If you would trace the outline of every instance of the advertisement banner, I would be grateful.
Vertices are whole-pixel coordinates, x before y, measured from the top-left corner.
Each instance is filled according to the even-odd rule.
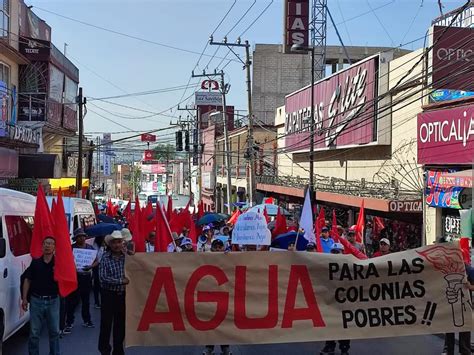
[[[470,105],[447,109],[425,112],[418,114],[417,124],[418,128],[417,146],[418,152],[418,164],[472,164],[474,153],[474,106]]]
[[[291,50],[292,45],[298,45],[306,47],[309,45],[309,0],[285,0],[285,27],[284,31],[285,37],[286,51],[288,54]]]
[[[222,94],[219,92],[196,92],[195,95],[195,105],[198,106],[205,105],[218,106],[222,106]]]
[[[222,344],[247,344],[303,342],[339,339],[359,339],[471,331],[471,306],[467,290],[465,268],[460,249],[449,244],[423,247],[368,260],[359,260],[350,255],[300,252],[172,253],[139,253],[126,257],[125,274],[130,281],[126,293],[126,346],[204,345],[218,342]]]
[[[110,176],[112,173],[112,158],[111,156],[104,153],[103,158],[103,172],[104,176]]]
[[[373,57],[357,64],[347,69],[314,84],[315,127],[314,146],[318,150],[340,147],[347,147],[366,144],[376,141],[376,116],[374,99],[376,95],[377,71],[379,57]],[[311,98],[311,87],[309,86],[285,97],[285,148],[289,151],[308,149],[310,144]]]
[[[426,179],[425,198],[426,204],[432,207],[436,207],[458,209],[462,208],[461,202],[468,202],[462,200],[463,196],[461,194],[463,188],[458,186],[444,187],[439,184],[440,180],[444,173],[452,171],[453,170],[426,170]]]
[[[433,35],[433,52],[432,59],[433,63],[432,68],[432,87],[438,89],[447,89],[469,91],[473,91],[474,89],[471,61],[474,49],[474,29],[469,28],[434,26]]]

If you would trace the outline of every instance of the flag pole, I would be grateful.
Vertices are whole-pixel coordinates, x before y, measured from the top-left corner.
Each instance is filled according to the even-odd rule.
[[[300,230],[302,229],[298,228],[297,235],[295,239],[295,251],[297,251],[297,244],[300,232]]]

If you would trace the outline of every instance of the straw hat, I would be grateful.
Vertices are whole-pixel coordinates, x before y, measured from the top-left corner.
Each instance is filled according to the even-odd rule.
[[[124,227],[121,231],[121,235],[122,235],[124,240],[127,241],[133,240],[132,239],[132,235],[129,229],[125,228]]]
[[[113,233],[106,236],[105,239],[104,238],[106,244],[109,245],[109,243],[113,240],[117,239],[124,240],[124,238],[121,232],[119,231],[114,231]]]

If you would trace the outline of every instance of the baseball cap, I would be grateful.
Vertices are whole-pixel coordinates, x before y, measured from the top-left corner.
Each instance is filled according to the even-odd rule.
[[[78,228],[74,230],[73,234],[73,236],[74,234],[73,239],[77,239],[80,235],[81,236],[87,237],[87,235],[84,230],[83,228]]]
[[[211,230],[211,227],[209,225],[205,225],[207,226],[204,226],[202,230],[203,230],[203,232],[210,230]]]
[[[328,232],[329,231],[328,227],[322,227],[321,232]]]
[[[216,240],[213,240],[211,244],[211,248],[213,248],[213,249],[217,247],[224,247],[224,245],[223,241],[219,239],[214,239]]]
[[[181,242],[181,245],[179,246],[183,247],[189,245],[193,246],[192,245],[192,240],[190,238],[184,237]]]
[[[334,243],[331,248],[331,250],[345,251],[344,250],[344,246],[340,243]]]
[[[388,245],[389,247],[390,245],[390,241],[386,238],[382,238],[381,240],[380,238],[380,243],[384,243]]]

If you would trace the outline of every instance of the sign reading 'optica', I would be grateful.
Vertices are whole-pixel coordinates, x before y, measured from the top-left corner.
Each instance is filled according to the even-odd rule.
[[[372,142],[376,139],[374,132],[376,118],[374,101],[376,92],[376,72],[378,65],[378,57],[373,57],[326,79],[314,84],[314,104],[315,136],[314,140],[316,149],[364,144]],[[306,149],[309,145],[311,114],[311,86],[286,97],[285,108],[286,113],[285,122],[285,144],[287,149],[292,151]]]
[[[470,164],[473,162],[474,146],[474,106],[463,106],[455,108],[421,113],[418,116],[418,162],[421,164]]]

